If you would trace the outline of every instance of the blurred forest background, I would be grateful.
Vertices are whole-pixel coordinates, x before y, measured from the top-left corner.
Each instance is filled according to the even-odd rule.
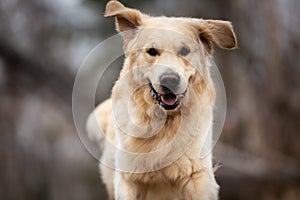
[[[100,42],[115,33],[113,19],[104,19],[102,15],[106,1],[92,0],[0,0],[0,200],[32,199],[57,200],[105,199],[106,195],[98,173],[97,162],[85,151],[76,133],[72,116],[71,104],[72,88],[76,72],[88,52]],[[185,16],[204,18],[223,19],[232,21],[239,43],[239,49],[230,52],[216,49],[215,60],[223,78],[226,89],[228,105],[226,121],[222,135],[214,150],[215,160],[223,166],[216,172],[217,180],[221,184],[220,200],[254,200],[295,200],[300,198],[300,60],[300,2],[296,0],[166,0],[141,1],[123,0],[124,4],[154,15]],[[105,95],[98,98],[98,102],[108,96],[109,83]],[[118,74],[118,66],[113,74]],[[112,84],[115,75],[109,80]]]

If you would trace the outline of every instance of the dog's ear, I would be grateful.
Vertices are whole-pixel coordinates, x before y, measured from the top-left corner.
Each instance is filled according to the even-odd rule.
[[[233,49],[237,48],[237,42],[236,38],[231,22],[227,21],[217,20],[211,20],[193,19],[192,22],[193,25],[197,30],[199,34],[199,37],[201,41],[204,45],[206,49],[209,54],[212,54],[213,50],[213,46],[212,43],[213,43],[219,47],[225,49]]]
[[[135,35],[136,28],[141,25],[142,21],[142,18],[146,16],[146,15],[137,10],[125,7],[124,5],[117,1],[112,0],[114,1],[109,1],[106,6],[104,17],[115,17],[116,21],[116,27],[117,31],[121,33],[121,34],[124,38],[125,41],[128,40],[132,39]]]

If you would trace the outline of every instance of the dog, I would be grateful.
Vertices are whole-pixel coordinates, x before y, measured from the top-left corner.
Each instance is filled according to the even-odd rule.
[[[203,157],[200,156],[201,152],[211,146],[212,134],[213,111],[216,95],[213,81],[210,74],[209,61],[213,53],[213,45],[226,49],[233,49],[237,47],[237,40],[230,21],[210,20],[180,17],[150,16],[135,9],[128,8],[117,1],[109,1],[106,6],[104,17],[115,17],[117,31],[123,36],[125,60],[118,79],[113,87],[111,98],[98,105],[90,115],[87,121],[87,131],[90,137],[99,142],[103,152],[101,161],[108,164],[100,164],[100,169],[110,200],[161,199],[170,199],[213,200],[218,199],[219,186],[214,178],[214,168],[212,162],[212,155],[210,151]]]

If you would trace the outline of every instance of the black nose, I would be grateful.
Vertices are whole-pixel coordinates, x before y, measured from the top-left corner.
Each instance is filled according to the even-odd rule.
[[[165,73],[161,75],[159,79],[160,81],[160,85],[162,89],[166,92],[169,92],[171,89],[171,92],[175,93],[179,87],[180,79],[179,75],[176,73],[173,72],[169,73]]]

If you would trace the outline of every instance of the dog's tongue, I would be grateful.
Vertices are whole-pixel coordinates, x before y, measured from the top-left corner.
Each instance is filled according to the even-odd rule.
[[[177,96],[174,94],[164,94],[166,95],[161,95],[161,99],[164,104],[169,105],[171,106],[175,104],[177,100]]]

